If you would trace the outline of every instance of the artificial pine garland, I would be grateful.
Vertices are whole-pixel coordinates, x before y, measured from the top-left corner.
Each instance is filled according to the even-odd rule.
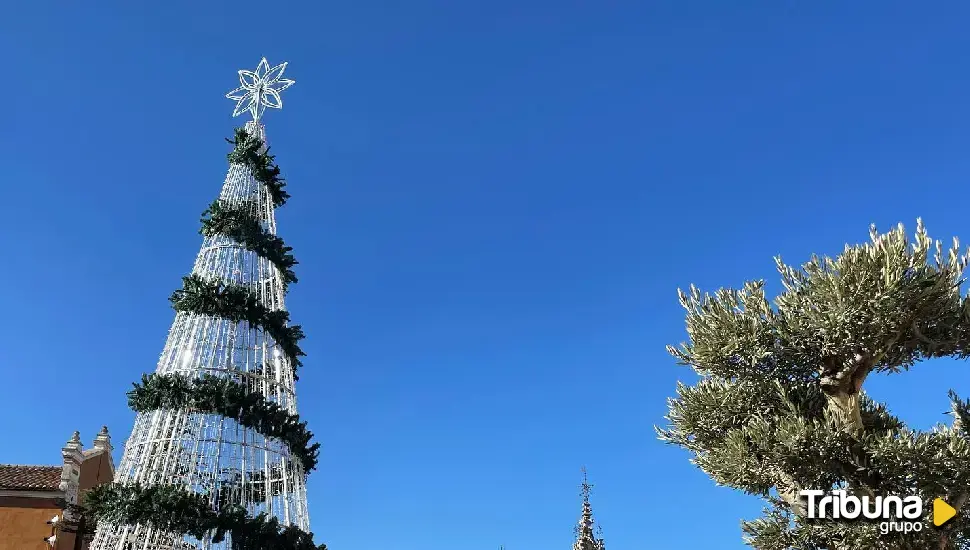
[[[305,473],[315,469],[318,461],[320,443],[310,443],[313,435],[307,428],[306,422],[301,422],[299,416],[288,412],[276,403],[268,401],[257,393],[249,392],[245,385],[230,379],[207,374],[194,378],[176,374],[143,375],[141,383],[133,383],[134,389],[128,392],[129,407],[137,413],[161,409],[173,409],[188,408],[197,412],[211,413],[234,419],[241,425],[252,429],[266,436],[279,439],[286,444],[292,454],[303,464]]]
[[[260,303],[257,296],[244,286],[207,280],[196,274],[183,277],[183,288],[174,292],[170,298],[175,310],[181,312],[188,312],[222,318],[235,322],[247,321],[251,326],[261,328],[270,335],[290,361],[294,368],[294,378],[298,379],[296,369],[303,364],[298,357],[306,355],[299,346],[299,341],[305,337],[300,325],[289,326],[289,313],[285,311],[272,311]]]
[[[284,290],[288,284],[298,282],[292,267],[298,263],[291,253],[292,247],[286,246],[281,238],[266,231],[259,220],[253,213],[251,205],[234,206],[228,205],[223,201],[217,200],[212,203],[207,210],[203,212],[201,234],[208,237],[223,235],[236,241],[251,251],[273,263],[281,271]]]
[[[264,143],[257,135],[251,134],[243,128],[236,128],[234,140],[226,138],[228,142],[234,145],[233,151],[228,154],[229,163],[243,164],[250,169],[255,179],[266,186],[275,207],[283,206],[291,196],[284,190],[286,183],[280,176],[280,169],[275,163],[275,156],[269,154],[269,148],[264,148]]]
[[[221,543],[231,533],[231,550],[327,550],[326,544],[315,545],[312,534],[293,526],[282,526],[277,518],[263,513],[251,518],[246,509],[232,502],[232,491],[200,494],[171,486],[146,487],[111,483],[96,487],[86,493],[84,505],[93,520],[127,524],[149,524],[159,529],[200,539],[211,533],[213,543]],[[313,436],[304,422],[278,405],[249,390],[247,384],[207,374],[197,378],[180,375],[146,375],[128,394],[130,408],[140,413],[153,410],[187,408],[194,412],[211,413],[234,419],[241,425],[283,442],[308,473],[317,467],[320,444],[311,442]],[[289,312],[269,310],[248,287],[204,278],[194,274],[183,278],[183,286],[169,297],[175,310],[222,318],[238,323],[244,321],[270,335],[293,366],[295,380],[304,353],[298,344],[305,336],[300,326],[289,326]],[[255,214],[259,211],[252,203],[235,206],[216,200],[203,214],[201,234],[208,236],[224,235],[272,263],[280,270],[284,287],[298,279],[292,269],[297,262],[281,238],[266,231]],[[256,181],[264,185],[275,207],[281,207],[290,198],[274,157],[259,137],[241,128],[235,130],[234,149],[228,156],[229,163],[245,165]]]
[[[231,546],[232,550],[328,550],[325,544],[315,545],[313,535],[293,526],[282,526],[276,518],[261,514],[253,517],[249,516],[245,509],[237,505],[227,510],[214,511],[206,495],[193,493],[174,486],[160,486],[144,487],[138,484],[128,485],[112,483],[95,487],[85,494],[84,505],[94,518],[100,521],[123,524],[149,524],[161,530],[188,535],[201,539],[209,532],[214,531],[212,542],[217,544],[223,542],[227,533],[232,535]]]

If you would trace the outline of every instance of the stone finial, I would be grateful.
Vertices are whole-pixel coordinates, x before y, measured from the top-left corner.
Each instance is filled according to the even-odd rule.
[[[109,453],[113,450],[113,448],[107,426],[102,426],[101,430],[93,441],[93,446],[95,449],[99,449]]]
[[[66,455],[66,454],[74,452],[80,452],[82,449],[82,443],[80,437],[80,433],[76,430],[70,440],[66,443],[61,452]]]

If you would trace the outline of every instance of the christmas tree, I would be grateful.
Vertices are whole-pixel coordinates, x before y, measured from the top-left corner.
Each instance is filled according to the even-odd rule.
[[[605,550],[605,544],[602,538],[597,538],[595,530],[595,522],[593,518],[589,497],[592,486],[588,483],[585,468],[583,471],[582,495],[583,499],[583,511],[575,530],[578,539],[574,542],[573,550]]]
[[[661,439],[690,451],[696,464],[717,483],[763,498],[767,505],[763,517],[741,523],[748,546],[765,550],[800,549],[970,549],[970,524],[963,509],[970,490],[970,404],[951,392],[949,401],[953,422],[923,433],[910,428],[884,404],[875,401],[862,389],[870,375],[901,373],[924,359],[943,357],[966,358],[970,353],[970,300],[961,292],[962,276],[968,260],[956,240],[948,251],[928,236],[920,220],[912,243],[902,227],[881,235],[872,227],[870,243],[847,247],[835,258],[815,256],[799,270],[776,260],[784,290],[772,302],[767,299],[763,281],[749,282],[739,290],[723,289],[710,296],[693,288],[679,297],[685,309],[689,342],[669,350],[680,362],[691,367],[701,378],[695,385],[678,384],[677,396],[669,401],[668,427],[659,430]],[[803,491],[845,491],[842,495],[870,503],[890,496],[917,497],[923,503],[904,534],[895,529],[895,522],[872,518],[821,518]],[[931,503],[939,498],[957,510],[956,517],[937,527]]]
[[[230,549],[323,550],[326,546],[314,544],[307,511],[306,475],[317,466],[319,445],[297,414],[295,383],[303,352],[299,345],[304,336],[300,327],[291,323],[283,300],[289,285],[296,282],[294,256],[276,232],[275,211],[289,199],[281,173],[266,145],[265,129],[260,120],[266,108],[282,108],[280,93],[294,82],[283,78],[286,62],[272,68],[263,58],[256,71],[239,71],[241,87],[226,95],[237,102],[233,117],[249,112],[253,119],[234,131],[227,175],[220,196],[202,214],[203,242],[193,269],[170,299],[176,315],[155,372],[142,378],[128,394],[128,404],[138,414],[113,483],[88,492],[83,503],[98,523],[92,550]]]

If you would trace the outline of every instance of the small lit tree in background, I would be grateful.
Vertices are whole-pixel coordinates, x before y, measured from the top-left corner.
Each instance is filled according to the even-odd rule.
[[[573,550],[605,550],[605,542],[602,537],[597,536],[601,530],[595,525],[589,497],[592,486],[588,482],[585,467],[583,471],[582,495],[583,499],[583,510],[579,521],[575,529],[577,538],[573,546]]]
[[[836,259],[815,256],[799,270],[776,260],[785,290],[772,302],[766,298],[763,281],[747,282],[741,290],[723,289],[709,296],[693,287],[679,298],[685,309],[689,342],[668,350],[701,377],[695,385],[678,384],[677,396],[669,400],[668,426],[658,430],[661,439],[692,452],[692,461],[717,483],[763,498],[767,504],[763,517],[741,523],[747,545],[763,550],[934,549],[970,549],[970,525],[965,510],[970,488],[970,404],[950,392],[952,423],[923,433],[912,429],[862,390],[869,374],[903,372],[921,360],[940,357],[966,358],[970,353],[970,301],[960,290],[968,255],[960,253],[957,239],[948,251],[930,238],[919,220],[914,242],[909,241],[902,226],[883,235],[871,228],[871,243],[847,247]],[[859,496],[917,495],[924,500],[921,532],[881,534],[878,521],[809,519],[801,491],[842,489]],[[956,517],[938,529],[931,524],[931,502],[939,496],[959,511]]]

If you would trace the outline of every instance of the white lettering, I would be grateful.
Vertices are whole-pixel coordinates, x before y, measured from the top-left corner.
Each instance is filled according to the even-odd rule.
[[[874,505],[870,507],[870,501],[867,497],[863,497],[863,515],[869,519],[877,519],[883,516],[883,498],[880,496],[875,497]]]
[[[903,517],[903,506],[901,498],[897,496],[889,496],[884,499],[882,510],[883,516],[886,520],[892,517]],[[895,510],[893,513],[891,505],[895,504]]]
[[[838,518],[838,510],[836,504],[832,501],[834,501],[835,497],[830,495],[822,498],[819,505],[819,517],[823,518],[827,517],[825,510],[827,504],[831,504],[833,509],[833,517]]]
[[[862,504],[859,498],[851,495],[846,495],[843,490],[841,497],[840,508],[841,515],[847,519],[855,519],[859,517],[862,509]],[[868,501],[868,497],[863,497],[864,501]]]
[[[860,496],[850,495],[844,490],[835,490],[828,494],[820,490],[803,490],[798,494],[807,499],[807,512],[810,519],[826,518],[841,519],[856,519],[862,516],[869,519],[900,520],[919,520],[923,513],[922,499],[917,496],[900,497],[895,495],[886,497],[879,496],[873,497],[866,495]],[[900,522],[898,528],[902,530],[923,528],[919,527],[904,526],[907,522]],[[885,528],[892,531],[898,527],[890,521],[885,521]]]
[[[820,490],[800,490],[800,496],[807,497],[808,501],[808,513],[810,519],[816,519],[816,507],[815,498],[824,494],[824,491]]]
[[[922,500],[916,496],[908,496],[903,501],[905,507],[902,514],[905,518],[912,520],[920,518],[922,514]]]

